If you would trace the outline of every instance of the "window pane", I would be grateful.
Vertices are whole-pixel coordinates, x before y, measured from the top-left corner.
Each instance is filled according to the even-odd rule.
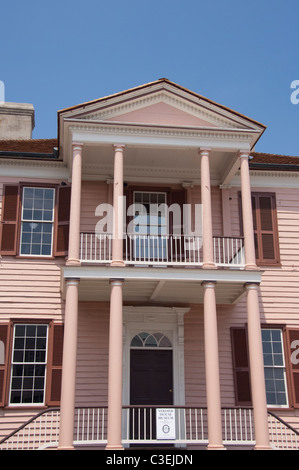
[[[16,325],[15,328],[15,337],[19,336],[23,337],[25,332],[25,326],[23,325]]]
[[[143,345],[143,343],[141,339],[137,334],[132,340],[131,343],[131,347],[142,347]]]
[[[150,336],[146,339],[145,346],[148,347],[157,347],[157,342],[153,335],[148,335]]]
[[[23,351],[14,351],[14,355],[13,358],[14,362],[23,362],[24,358],[24,354]]]

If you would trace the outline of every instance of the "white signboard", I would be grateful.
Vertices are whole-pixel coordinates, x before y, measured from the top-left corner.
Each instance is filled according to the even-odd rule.
[[[156,418],[157,440],[176,440],[175,423],[175,409],[165,408],[158,408],[156,411]]]

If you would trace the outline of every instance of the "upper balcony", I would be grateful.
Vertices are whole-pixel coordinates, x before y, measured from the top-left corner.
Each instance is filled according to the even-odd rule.
[[[156,235],[148,235],[126,234],[124,241],[124,254],[123,258],[126,265],[141,266],[202,267],[203,261],[202,239],[198,236]],[[80,232],[80,258],[81,264],[106,265],[112,262],[112,234],[97,234],[93,232]],[[245,266],[244,237],[231,237],[213,236],[213,248],[214,260],[216,267],[243,269]]]
[[[71,174],[72,187],[70,223],[70,239],[67,266],[126,267],[166,267],[169,274],[172,268],[191,268],[216,269],[232,272],[256,269],[252,217],[248,160],[250,152],[265,129],[264,125],[181,87],[165,79],[161,79],[134,89],[67,109],[59,112],[59,152]],[[168,205],[189,206],[191,213],[196,205],[202,205],[202,229],[199,233],[194,229],[195,217],[192,212],[190,230],[182,230],[185,222],[181,220],[181,230],[174,230],[174,223],[166,223],[164,214],[155,214],[156,222],[149,230],[148,218],[151,214],[148,208],[154,197],[158,197],[157,202]],[[240,229],[231,229],[231,216],[228,189],[231,185],[237,186],[242,195],[242,225],[244,238],[240,237]],[[95,227],[103,214],[96,208],[101,204],[107,204],[114,209],[115,232],[118,236],[112,236],[110,227],[98,232]],[[146,208],[138,230],[131,231],[127,208],[141,202]],[[126,195],[127,206],[124,211],[122,199]],[[136,212],[129,214],[134,219]],[[94,275],[95,271],[90,270],[89,274]]]

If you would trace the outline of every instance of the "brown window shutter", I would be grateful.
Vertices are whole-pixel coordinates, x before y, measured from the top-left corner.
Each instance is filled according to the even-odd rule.
[[[246,329],[241,327],[231,328],[232,354],[235,386],[236,405],[248,406],[252,404],[251,398],[250,379],[249,363],[247,341],[247,336]]]
[[[71,186],[61,186],[58,191],[57,216],[56,239],[54,254],[56,256],[66,256],[68,251],[69,231],[70,204],[71,194]]]
[[[0,327],[0,406],[5,406],[5,396],[6,384],[8,373],[8,367],[9,357],[8,359],[9,342],[10,324],[1,324]]]
[[[287,328],[286,332],[287,340],[287,346],[288,350],[287,353],[287,357],[289,365],[291,390],[292,392],[292,403],[295,408],[299,408],[299,329],[291,329]]]
[[[19,213],[19,185],[4,185],[3,190],[2,210],[1,227],[1,234],[0,251],[2,255],[17,255],[17,233]]]
[[[275,194],[265,193],[252,193],[252,199],[253,215],[257,263],[266,265],[277,264],[280,262],[279,252],[278,233]]]
[[[57,324],[53,323],[50,325],[49,344],[49,357],[48,362],[47,385],[47,392],[46,397],[47,405],[51,406],[55,406],[59,405],[60,401],[61,388],[62,366],[63,344],[63,334],[64,328],[62,324]]]

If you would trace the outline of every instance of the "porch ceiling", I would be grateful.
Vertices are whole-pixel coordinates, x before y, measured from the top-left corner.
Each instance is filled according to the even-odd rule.
[[[137,181],[139,182],[153,180],[174,182],[191,181],[195,184],[200,184],[200,159],[197,148],[183,147],[178,147],[174,148],[168,147],[146,146],[140,147],[127,145],[125,150],[124,167],[124,177],[125,181]],[[83,151],[83,178],[88,179],[108,179],[113,177],[113,167],[114,155],[112,145],[98,144],[85,144]],[[238,159],[237,151],[219,150],[211,151],[210,163],[211,179],[212,183],[217,184],[221,183],[224,179],[228,169],[235,168],[235,163]],[[236,167],[234,173],[238,170]]]
[[[245,292],[244,283],[261,283],[262,271],[231,269],[218,269],[214,270],[202,269],[172,268],[119,267],[101,266],[66,266],[62,269],[61,288],[63,295],[65,294],[65,279],[79,278],[79,301],[110,301],[110,279],[123,279],[123,302],[129,302],[181,304],[203,303],[203,292],[202,281],[212,281],[216,283],[216,300],[218,304],[235,304]]]
[[[123,302],[146,303],[161,303],[182,304],[199,303],[203,303],[203,288],[200,282],[194,282],[155,280],[126,280],[123,284]],[[79,301],[110,301],[110,286],[108,280],[85,280],[80,280],[79,287]],[[218,282],[216,288],[216,296],[217,304],[233,304],[243,295],[244,291],[243,284],[237,283],[230,283],[230,284]]]

